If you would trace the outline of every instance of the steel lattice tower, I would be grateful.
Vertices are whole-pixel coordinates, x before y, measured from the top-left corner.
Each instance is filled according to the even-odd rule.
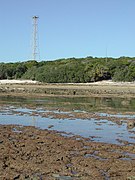
[[[32,58],[33,60],[37,60],[37,55],[40,60],[39,47],[38,43],[39,45],[38,38],[38,18],[40,17],[36,16],[33,16],[33,46],[32,50],[33,48],[32,52],[33,50],[32,54]]]

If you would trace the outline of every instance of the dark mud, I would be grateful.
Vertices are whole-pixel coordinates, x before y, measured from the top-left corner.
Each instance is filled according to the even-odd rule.
[[[118,180],[135,179],[135,147],[133,144],[129,146],[117,146],[119,145],[100,143],[92,142],[91,143],[89,139],[76,136],[72,137],[64,137],[56,131],[52,131],[37,129],[33,127],[27,127],[11,125],[1,125],[0,128],[0,179],[27,179],[60,180],[104,180],[114,180],[114,179]]]

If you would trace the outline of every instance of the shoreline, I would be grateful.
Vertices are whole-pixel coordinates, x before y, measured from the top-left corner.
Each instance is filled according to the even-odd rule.
[[[12,80],[6,79],[2,79],[4,80],[0,80],[0,84],[58,84],[63,85],[61,84],[66,85],[115,85],[119,86],[122,85],[120,86],[124,85],[128,85],[135,86],[135,81],[131,82],[117,82],[110,80],[104,80],[95,82],[87,83],[44,83],[36,81],[30,80],[20,80],[10,79]]]
[[[135,83],[117,83],[110,81],[105,81],[93,83],[84,83],[86,84],[78,83],[80,84],[75,83],[67,84],[59,83],[53,84],[55,83],[49,84],[36,82],[30,81],[20,81],[18,79],[17,83],[15,80],[1,80],[0,83],[0,95],[19,96],[42,96],[40,97],[49,96],[56,96],[75,97],[90,97],[92,96],[97,97],[115,97],[130,98],[135,97]]]

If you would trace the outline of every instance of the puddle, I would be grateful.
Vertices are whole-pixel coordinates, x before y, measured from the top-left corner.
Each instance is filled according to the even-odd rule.
[[[94,154],[85,154],[85,158],[94,157],[94,158],[102,161],[109,160],[106,158],[102,158]]]
[[[124,152],[126,153],[122,153],[125,155],[124,159],[127,160],[135,160],[135,154],[131,153]]]
[[[72,180],[74,179],[70,176],[61,176],[58,174],[53,174],[53,177],[57,180]]]
[[[135,154],[127,152],[122,152],[118,150],[113,150],[110,152],[119,153],[122,157],[119,159],[124,160],[128,160],[126,161],[135,160]]]
[[[135,115],[129,115],[125,114],[127,115],[119,114],[115,114],[101,113],[95,113],[98,115],[102,117],[111,117],[122,118],[126,118],[131,119],[135,118]]]
[[[17,133],[21,133],[23,132],[15,128],[14,127],[12,131]]]
[[[117,144],[122,144],[124,140],[130,143],[135,143],[134,138],[130,138],[134,136],[134,131],[128,131],[127,128],[127,124],[123,122],[120,126],[116,123],[106,120],[103,115],[100,120],[97,120],[93,118],[85,119],[78,119],[80,118],[70,119],[66,118],[62,119],[57,118],[53,118],[53,116],[44,117],[41,115],[47,112],[61,114],[70,114],[70,116],[73,116],[71,112],[55,110],[45,110],[42,108],[33,109],[17,107],[13,106],[6,106],[1,108],[0,113],[0,124],[15,124],[27,126],[34,126],[43,129],[48,129],[60,131],[64,132],[66,132],[61,134],[68,137],[75,135],[78,135],[84,137],[89,138],[93,141],[110,143]],[[20,131],[16,130],[14,131],[18,132]],[[126,116],[129,117],[131,116]],[[117,140],[120,139],[119,141]]]

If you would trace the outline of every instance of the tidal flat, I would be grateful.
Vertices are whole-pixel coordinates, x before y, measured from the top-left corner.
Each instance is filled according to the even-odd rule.
[[[1,156],[0,167],[0,179],[28,179],[63,180],[78,180],[103,179],[107,180],[120,179],[134,179],[135,175],[135,103],[135,99],[132,97],[91,97],[78,97],[72,96],[68,97],[60,96],[24,96],[15,96],[15,92],[11,95],[5,93],[5,95],[0,96],[0,149]]]

